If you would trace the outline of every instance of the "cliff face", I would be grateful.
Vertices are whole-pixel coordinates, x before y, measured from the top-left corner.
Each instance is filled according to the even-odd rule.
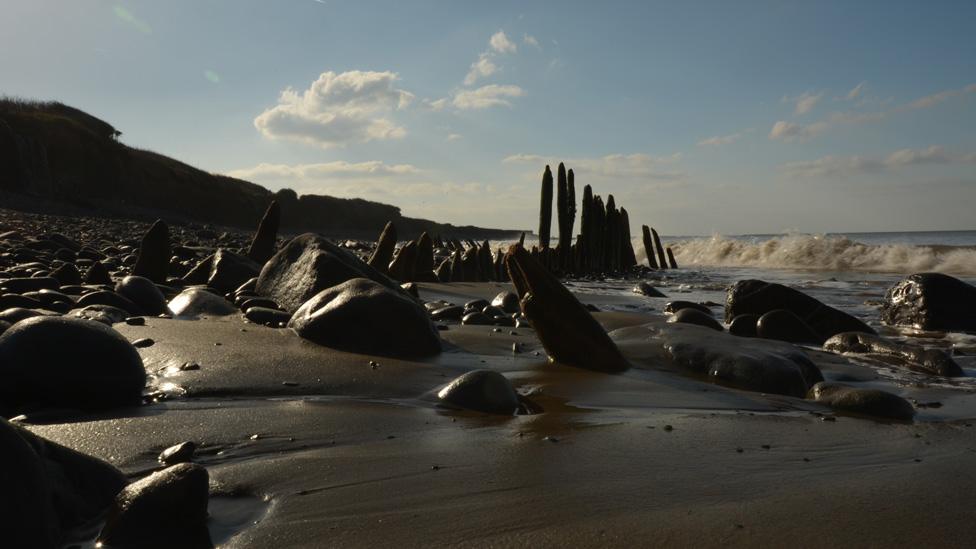
[[[258,185],[238,179],[208,173],[163,155],[126,146],[117,140],[120,133],[109,124],[74,108],[58,103],[45,103],[0,99],[0,191],[67,203],[114,215],[131,215],[140,212],[229,226],[254,227],[271,200],[277,198],[281,205],[283,226],[294,231],[313,230],[329,234],[372,238],[380,232],[387,221],[397,223],[402,238],[414,237],[425,230],[432,234],[473,238],[506,238],[513,232],[475,227],[458,227],[426,220],[403,217],[398,207],[364,200],[312,195],[297,196],[295,192],[287,189],[274,193]]]

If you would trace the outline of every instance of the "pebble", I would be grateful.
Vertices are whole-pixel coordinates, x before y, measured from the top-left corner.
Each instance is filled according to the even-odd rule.
[[[146,348],[151,346],[155,343],[153,339],[149,338],[142,338],[133,340],[132,345],[137,348]]]

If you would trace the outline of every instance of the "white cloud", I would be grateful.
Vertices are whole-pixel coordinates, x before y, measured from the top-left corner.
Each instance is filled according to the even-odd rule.
[[[254,126],[267,138],[293,140],[318,145],[325,148],[378,140],[402,138],[407,131],[386,117],[394,111],[406,108],[415,99],[412,93],[394,87],[399,75],[392,72],[352,71],[337,73],[331,71],[323,73],[304,91],[298,92],[290,88],[284,90],[275,106],[264,111],[254,119]]]
[[[733,134],[722,136],[713,136],[702,140],[697,143],[698,146],[719,146],[731,143],[737,140],[743,136],[743,132],[738,132]]]
[[[516,44],[509,40],[503,30],[500,30],[490,37],[489,43],[492,49],[498,53],[507,54],[516,53],[517,49]]]
[[[456,141],[461,139],[464,137],[460,134],[455,133],[451,133],[446,137],[447,141]]]
[[[847,176],[864,173],[886,171],[892,171],[909,166],[927,164],[976,163],[976,153],[964,154],[952,154],[936,144],[924,149],[901,149],[883,157],[841,156],[826,156],[815,160],[786,163],[783,167],[786,172],[795,177]]]
[[[808,125],[803,125],[791,122],[780,120],[775,123],[769,134],[770,139],[787,141],[788,142],[806,139],[817,135],[825,130],[829,125],[825,122],[818,122]]]
[[[523,34],[523,38],[522,40],[524,44],[532,46],[538,48],[540,48],[539,42],[537,40],[534,36],[527,34]]]
[[[489,53],[485,52],[480,55],[478,60],[472,64],[464,80],[464,85],[469,86],[473,85],[479,78],[483,78],[491,75],[495,73],[499,70],[497,65],[492,61]]]
[[[805,92],[802,94],[795,97],[784,96],[782,99],[783,102],[791,102],[795,104],[794,111],[794,115],[802,115],[810,112],[823,97],[823,92],[815,95],[809,92]]]
[[[866,86],[866,81],[863,81],[858,84],[846,94],[845,99],[848,100],[853,100],[859,97],[863,92]]]
[[[567,168],[572,168],[577,175],[593,175],[608,179],[664,179],[669,180],[681,178],[685,174],[674,167],[682,158],[680,153],[662,157],[654,157],[646,154],[639,153],[635,154],[614,154],[596,158],[572,158],[562,159]],[[530,164],[540,167],[548,164],[553,166],[557,165],[560,160],[539,155],[525,154],[516,154],[502,159],[504,164]]]
[[[357,163],[351,163],[344,161],[334,161],[325,163],[301,164],[294,165],[282,164],[261,163],[253,167],[231,171],[226,175],[248,180],[297,180],[333,177],[342,178],[375,177],[397,176],[419,174],[420,170],[409,164],[387,165],[380,161],[369,161]]]
[[[500,85],[492,84],[471,90],[459,90],[454,96],[452,103],[456,108],[463,110],[472,110],[483,109],[495,106],[512,106],[508,98],[519,97],[526,94],[520,87],[513,85]]]

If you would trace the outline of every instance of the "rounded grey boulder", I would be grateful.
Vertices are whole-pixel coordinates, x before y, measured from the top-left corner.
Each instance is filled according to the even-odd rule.
[[[145,384],[146,376],[141,357],[128,340],[111,328],[97,322],[67,317],[34,317],[17,323],[0,335],[0,409],[6,412],[27,405],[37,404],[88,409],[106,408],[138,402]]]
[[[118,282],[115,287],[116,292],[134,303],[144,311],[147,315],[158,315],[164,313],[166,309],[166,300],[162,293],[154,282],[145,277],[129,275],[125,277]]]
[[[481,369],[468,372],[456,378],[438,393],[438,398],[444,403],[461,408],[493,414],[514,415],[519,408],[519,396],[507,378],[499,372]]]
[[[427,356],[439,353],[441,349],[439,335],[421,305],[410,298],[371,280],[363,278],[356,278],[320,292],[300,306],[290,319],[288,327],[293,329],[302,337],[320,344],[347,351],[388,356]]]

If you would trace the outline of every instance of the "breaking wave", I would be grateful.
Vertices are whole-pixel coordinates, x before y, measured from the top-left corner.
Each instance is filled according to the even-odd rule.
[[[725,266],[815,270],[909,273],[931,271],[962,275],[976,275],[976,247],[968,246],[889,244],[864,244],[843,236],[805,235],[784,235],[761,240],[747,240],[716,235],[709,238],[699,238],[673,242],[671,246],[679,265]],[[635,249],[643,259],[642,246],[635,241]]]

